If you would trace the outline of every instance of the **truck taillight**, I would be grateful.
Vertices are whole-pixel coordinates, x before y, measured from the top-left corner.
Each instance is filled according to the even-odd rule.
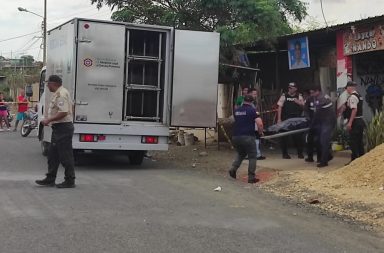
[[[80,142],[97,142],[98,140],[98,135],[90,134],[80,134]]]
[[[158,142],[158,137],[156,136],[142,136],[142,143],[147,144],[157,144]]]

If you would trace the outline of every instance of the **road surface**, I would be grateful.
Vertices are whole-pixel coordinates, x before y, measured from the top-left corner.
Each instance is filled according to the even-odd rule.
[[[34,180],[42,178],[46,170],[46,159],[40,155],[39,143],[35,137],[22,138],[18,133],[2,132],[0,136],[0,252],[8,253],[19,252],[104,252],[108,253],[121,252],[163,252],[188,253],[205,252],[320,253],[353,253],[384,252],[384,239],[372,232],[362,231],[357,227],[342,223],[336,220],[308,212],[277,199],[255,187],[225,178],[183,168],[174,168],[161,161],[146,160],[142,166],[130,166],[127,158],[106,156],[85,156],[82,161],[84,165],[76,168],[77,176],[77,189],[62,189],[39,187],[35,185]],[[61,168],[57,181],[63,180],[63,172]],[[212,191],[218,186],[223,187],[221,192]]]

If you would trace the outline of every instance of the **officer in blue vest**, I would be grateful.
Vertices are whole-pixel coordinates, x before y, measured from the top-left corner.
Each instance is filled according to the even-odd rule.
[[[304,100],[302,95],[297,92],[298,89],[296,83],[292,82],[288,84],[288,92],[281,95],[277,103],[278,107],[278,123],[289,118],[302,117],[303,115]],[[298,157],[300,159],[304,159],[303,152],[304,143],[304,139],[302,134],[297,134],[292,136],[297,149]],[[281,138],[281,143],[282,155],[284,159],[292,159],[288,153],[288,136]]]
[[[240,107],[235,110],[234,114],[235,122],[233,128],[233,132],[232,143],[237,151],[237,155],[235,160],[232,165],[231,169],[229,171],[229,176],[236,179],[236,173],[242,162],[247,155],[249,160],[248,171],[248,183],[256,183],[255,170],[256,172],[256,159],[255,124],[257,125],[258,131],[262,136],[263,130],[263,126],[262,122],[257,113],[252,103],[254,98],[250,95],[245,95],[243,103]]]
[[[351,161],[363,155],[364,155],[363,133],[366,126],[363,117],[363,99],[360,95],[356,90],[357,82],[349,81],[346,86],[346,90],[350,96],[344,106],[343,117],[348,120],[346,128],[349,132],[349,142],[352,153],[351,156]]]
[[[328,95],[321,93],[321,86],[316,86],[310,90],[310,94],[314,99],[314,111],[312,124],[312,128],[316,129],[315,131],[318,138],[317,144],[318,152],[318,163],[317,167],[321,168],[328,166],[328,162],[332,157],[330,150],[331,143],[333,134],[336,124],[336,112],[333,104],[330,97]]]

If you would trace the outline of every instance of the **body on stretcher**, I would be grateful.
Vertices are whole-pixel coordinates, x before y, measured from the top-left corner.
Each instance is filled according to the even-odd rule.
[[[309,127],[310,123],[308,119],[304,117],[299,117],[295,118],[291,118],[274,125],[271,126],[266,129],[265,135],[260,138],[264,139],[272,139],[287,136],[301,133],[309,131]]]
[[[293,130],[285,132],[282,132],[270,135],[265,135],[260,138],[264,139],[271,139],[278,138],[290,135],[298,134],[299,133],[307,132],[311,129],[309,128],[303,128],[301,129]]]

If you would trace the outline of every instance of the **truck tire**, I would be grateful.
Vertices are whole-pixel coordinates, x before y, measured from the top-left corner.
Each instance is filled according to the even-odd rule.
[[[128,156],[130,161],[130,164],[133,165],[141,165],[143,161],[145,153],[145,151],[131,151]]]
[[[41,147],[42,155],[44,156],[48,156],[48,154],[50,143],[45,141],[41,141],[40,144],[41,142]]]
[[[48,156],[48,154],[50,143],[45,141],[44,140],[44,129],[42,125],[40,125],[39,130],[38,138],[40,142],[42,154],[44,156]]]
[[[78,150],[73,150],[73,154],[74,162],[75,166],[81,166],[80,158],[81,152]]]

